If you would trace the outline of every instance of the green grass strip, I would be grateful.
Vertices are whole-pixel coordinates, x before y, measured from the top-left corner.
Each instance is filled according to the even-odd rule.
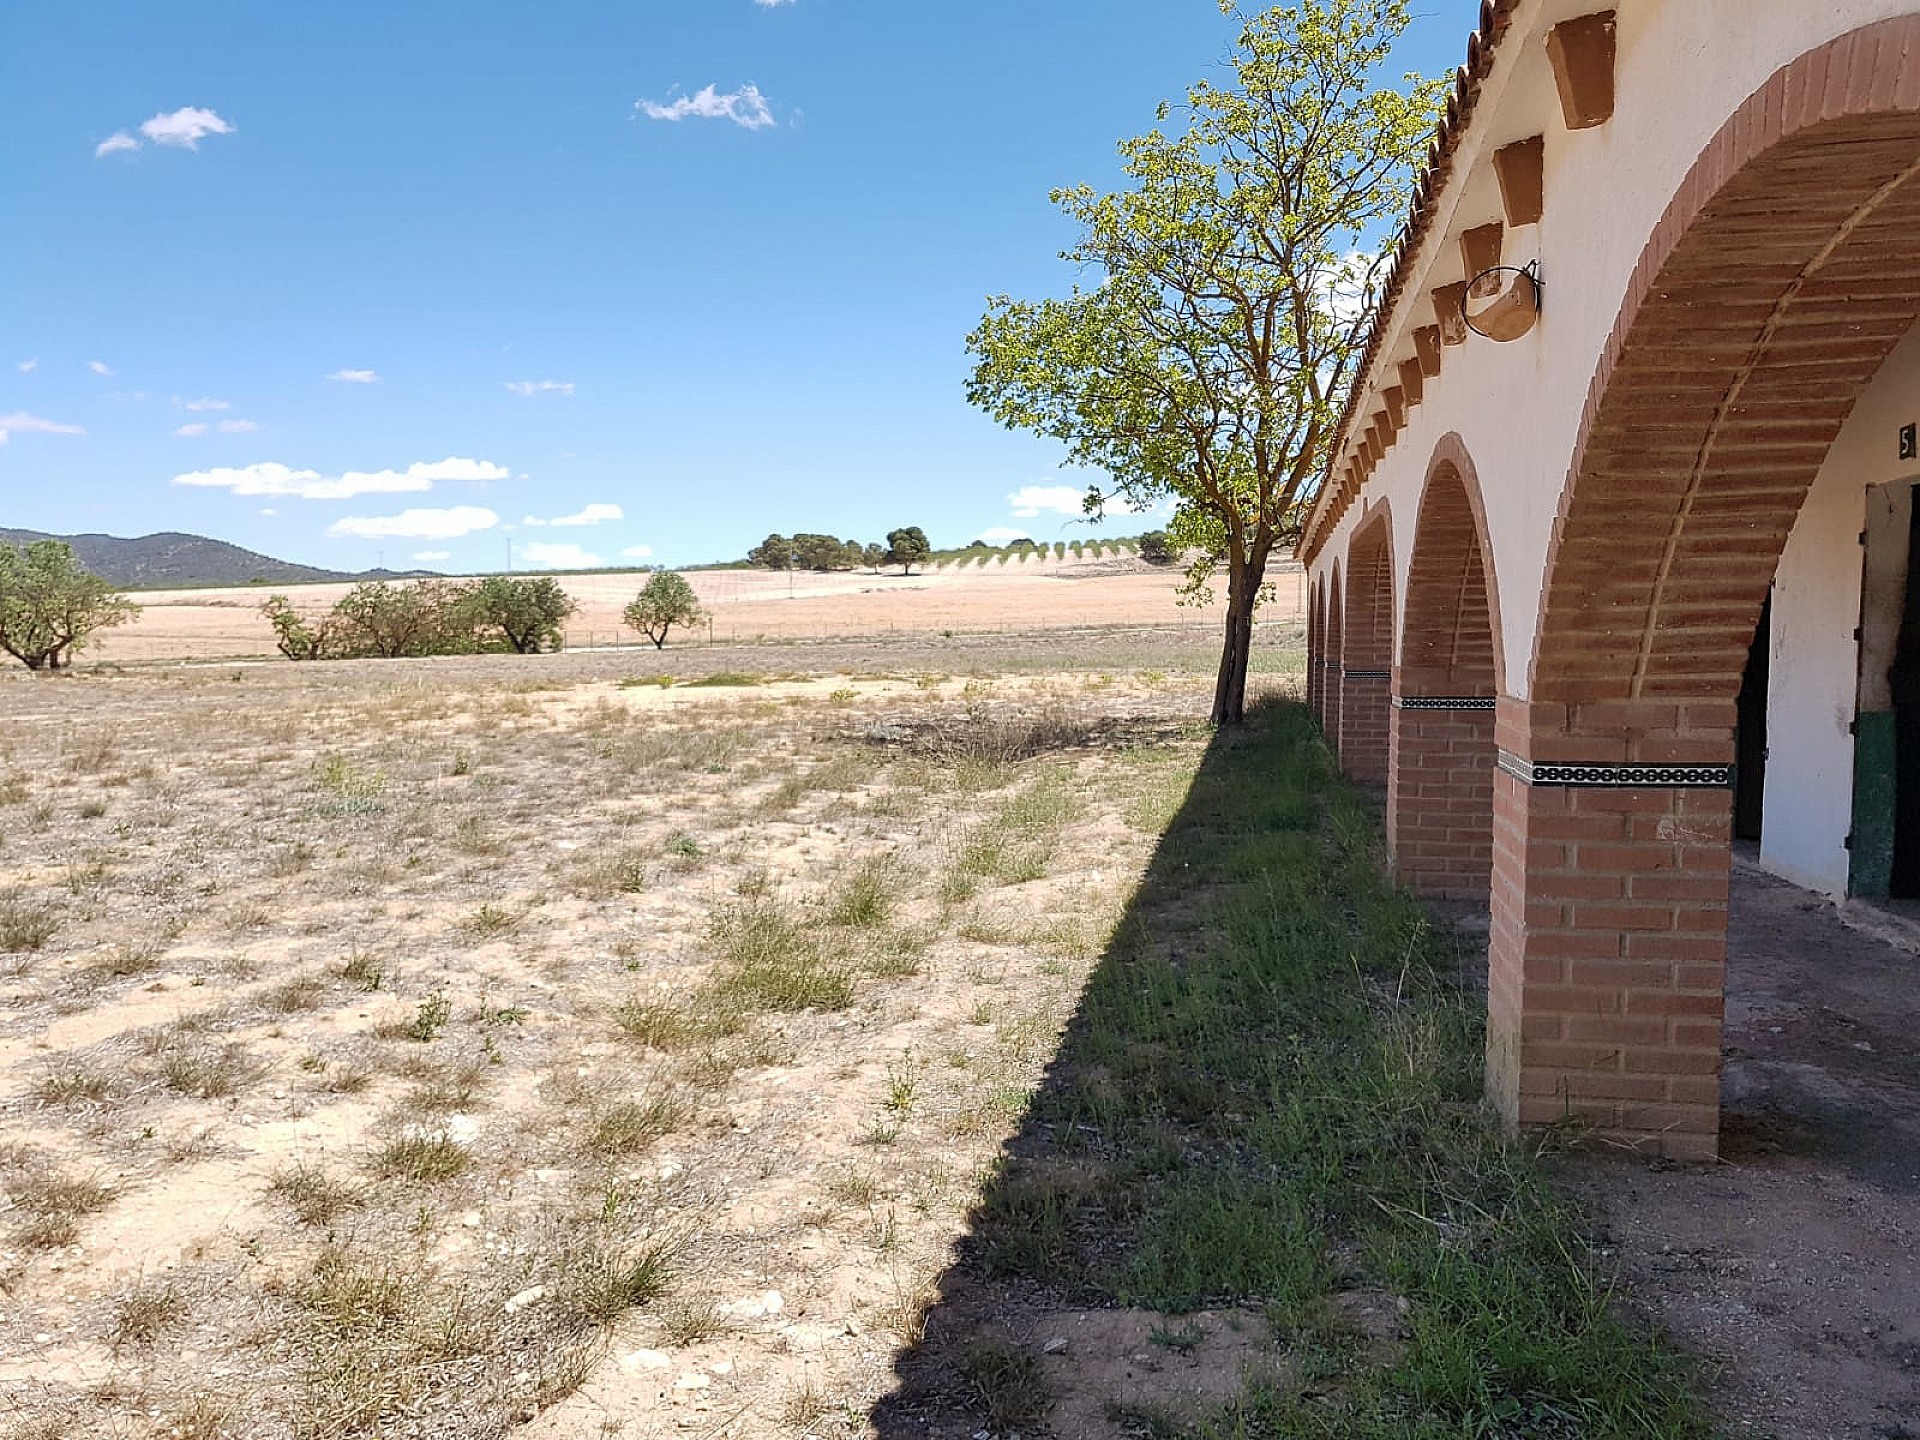
[[[1711,1433],[1688,1390],[1688,1368],[1622,1315],[1576,1210],[1553,1193],[1534,1150],[1503,1143],[1482,1101],[1483,999],[1461,983],[1457,941],[1431,929],[1418,905],[1386,882],[1377,817],[1368,801],[1343,783],[1305,710],[1276,704],[1211,747],[1106,958],[1097,969],[1010,1159],[990,1184],[976,1227],[974,1261],[1001,1283],[1038,1283],[1079,1303],[1139,1306],[1175,1313],[1233,1304],[1262,1306],[1299,1364],[1298,1383],[1257,1390],[1188,1435],[1414,1440],[1444,1437],[1687,1437]],[[1360,1291],[1403,1309],[1400,1334],[1384,1341],[1356,1334],[1334,1297]]]

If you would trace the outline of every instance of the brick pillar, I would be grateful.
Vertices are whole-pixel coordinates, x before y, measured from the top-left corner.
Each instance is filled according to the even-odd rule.
[[[1346,668],[1339,676],[1341,695],[1339,706],[1339,752],[1344,773],[1361,784],[1385,784],[1388,774],[1391,674],[1386,670]]]
[[[1397,881],[1430,898],[1484,902],[1488,897],[1492,859],[1492,800],[1495,763],[1495,701],[1489,696],[1408,696],[1394,699],[1390,723],[1387,818],[1388,842]]]
[[[1731,811],[1732,705],[1610,701],[1572,707],[1502,700],[1498,719],[1499,767],[1494,779],[1488,1042],[1488,1091],[1509,1123],[1523,1127],[1572,1119],[1608,1138],[1677,1159],[1712,1160],[1717,1150]]]

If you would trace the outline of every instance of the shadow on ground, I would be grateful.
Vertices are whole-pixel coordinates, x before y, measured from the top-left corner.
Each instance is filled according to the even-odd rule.
[[[1481,1105],[1482,1003],[1465,974],[1461,944],[1383,882],[1377,817],[1369,801],[1338,781],[1315,725],[1298,704],[1270,704],[1211,744],[1136,896],[1088,981],[1053,1061],[1004,1151],[926,1315],[922,1338],[898,1357],[896,1383],[870,1417],[880,1437],[1291,1435],[1362,1437],[1633,1437],[1705,1435],[1677,1363],[1619,1317],[1578,1218],[1545,1186],[1534,1158],[1500,1144]]]

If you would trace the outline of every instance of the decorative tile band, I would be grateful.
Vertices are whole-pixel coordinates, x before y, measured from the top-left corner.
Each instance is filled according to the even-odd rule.
[[[1404,696],[1395,698],[1394,705],[1402,710],[1427,711],[1466,711],[1493,712],[1498,705],[1493,697],[1468,697]]]
[[[1533,763],[1502,750],[1498,757],[1498,768],[1526,785],[1583,788],[1687,788],[1724,789],[1733,783],[1732,765],[1622,764],[1605,762]]]
[[[1352,680],[1373,681],[1391,681],[1391,671],[1384,669],[1362,669],[1348,668],[1343,671],[1345,678]]]

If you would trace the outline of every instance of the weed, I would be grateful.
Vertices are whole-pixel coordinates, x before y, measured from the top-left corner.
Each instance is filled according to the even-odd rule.
[[[298,1161],[277,1171],[270,1182],[269,1193],[289,1204],[302,1224],[318,1227],[328,1225],[339,1215],[364,1203],[365,1195],[358,1188],[328,1175],[322,1168],[305,1161]]]
[[[289,1014],[316,1008],[325,993],[325,984],[317,976],[295,976],[269,989],[261,998],[262,1006],[273,1013]]]
[[[559,1257],[559,1278],[552,1298],[555,1313],[565,1322],[577,1326],[606,1326],[627,1311],[657,1299],[669,1286],[676,1247],[671,1241],[655,1239],[631,1250],[600,1237],[589,1237],[567,1246]]]
[[[385,1039],[406,1039],[421,1043],[428,1043],[434,1040],[451,1018],[452,1003],[443,991],[435,991],[420,1001],[410,1018],[390,1018],[375,1026],[375,1034]]]
[[[34,903],[19,889],[0,890],[0,952],[36,952],[42,949],[57,931],[59,924],[53,907],[46,902]]]
[[[468,937],[480,941],[494,939],[512,931],[519,925],[522,917],[511,910],[488,903],[481,904],[477,911],[463,922],[460,927]]]
[[[316,818],[335,819],[361,817],[379,813],[385,808],[382,799],[386,783],[384,774],[359,770],[347,757],[335,755],[323,758],[314,767],[314,784],[321,795],[307,807]]]
[[[451,1137],[440,1134],[408,1134],[389,1140],[373,1155],[372,1166],[375,1174],[382,1178],[432,1183],[453,1179],[465,1172],[471,1164],[470,1153]]]
[[[695,1344],[727,1334],[733,1327],[718,1302],[709,1295],[686,1298],[664,1308],[660,1318],[662,1344],[677,1347]]]
[[[73,1178],[51,1170],[36,1168],[16,1177],[8,1186],[14,1206],[28,1218],[16,1235],[20,1243],[29,1248],[46,1249],[70,1245],[78,1238],[78,1220],[104,1208],[115,1197],[112,1188],[94,1178]]]
[[[172,1286],[150,1285],[143,1282],[117,1302],[114,1307],[110,1341],[116,1347],[129,1343],[150,1345],[184,1315],[185,1303]]]
[[[483,998],[475,1017],[479,1024],[492,1027],[515,1026],[524,1023],[531,1013],[526,1006],[495,1005]]]
[[[910,1055],[904,1055],[898,1065],[889,1064],[886,1071],[887,1079],[887,1092],[883,1103],[886,1110],[894,1116],[904,1118],[912,1109],[918,1094],[918,1084]]]
[[[587,1138],[588,1147],[597,1153],[611,1157],[631,1156],[645,1149],[662,1136],[671,1133],[685,1122],[688,1112],[684,1102],[670,1092],[662,1092],[642,1101],[621,1101],[600,1112],[594,1119]]]
[[[823,957],[816,934],[784,907],[765,901],[717,912],[710,935],[725,964],[711,986],[713,996],[721,1005],[748,1011],[842,1010],[852,1004],[853,986],[849,970]]]
[[[985,1338],[972,1341],[961,1359],[960,1370],[983,1403],[990,1424],[996,1428],[1026,1426],[1041,1422],[1052,1402],[1037,1360],[1001,1341]]]
[[[678,832],[668,839],[664,847],[666,853],[674,858],[692,861],[701,858],[705,852],[699,842],[693,837],[683,832]]]
[[[364,991],[373,992],[379,990],[385,975],[384,963],[372,953],[355,947],[339,968],[338,974]]]
[[[830,924],[847,928],[874,928],[885,924],[894,910],[900,886],[895,864],[889,856],[877,856],[862,862],[836,884],[827,900],[826,917]]]

